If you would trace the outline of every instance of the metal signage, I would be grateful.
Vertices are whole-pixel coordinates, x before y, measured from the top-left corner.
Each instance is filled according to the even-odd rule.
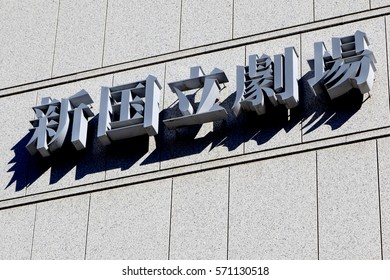
[[[158,135],[159,126],[159,100],[162,88],[156,77],[150,75],[144,80],[113,87],[102,87],[97,137],[105,146],[115,141],[146,134],[150,136]],[[289,110],[299,105],[298,70],[298,55],[294,47],[287,47],[283,54],[276,55],[272,58],[265,54],[259,56],[249,55],[249,66],[237,66],[237,84],[236,97],[232,110],[236,117],[243,111],[255,111],[259,116],[266,113],[266,98],[274,106],[284,105]],[[332,100],[342,96],[353,89],[358,89],[361,94],[369,92],[373,86],[376,59],[368,47],[369,43],[365,33],[358,31],[353,35],[339,38],[332,38],[332,55],[328,51],[322,41],[314,44],[315,58],[308,61],[314,75],[308,82],[314,94],[328,94]],[[90,107],[93,101],[88,93],[84,90],[70,97],[59,100],[44,97],[40,105],[33,107],[37,119],[31,121],[33,134],[26,147],[31,154],[39,153],[43,157],[48,157],[55,151],[62,147],[69,129],[71,129],[71,141],[77,151],[85,148],[89,118],[95,116]],[[163,120],[164,125],[171,129],[226,119],[229,113],[219,104],[218,96],[228,79],[224,71],[216,68],[206,75],[199,65],[190,69],[190,77],[185,80],[168,83],[171,90],[178,97],[181,116]],[[199,104],[192,104],[186,94],[186,90],[203,89]]]

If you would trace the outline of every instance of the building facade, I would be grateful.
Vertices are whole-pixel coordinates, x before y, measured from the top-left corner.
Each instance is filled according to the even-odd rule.
[[[0,112],[2,123],[0,178],[0,259],[390,259],[390,117],[389,104],[390,0],[327,1],[185,0],[144,1],[106,0],[24,0],[0,0]],[[314,43],[323,41],[328,49],[332,49],[331,38],[353,35],[358,30],[367,34],[370,49],[376,57],[375,80],[371,92],[336,101],[323,94],[313,95],[308,82],[314,75],[307,61],[314,58]],[[236,67],[248,65],[248,56],[267,54],[271,57],[284,53],[286,47],[294,47],[298,56],[299,106],[289,110],[267,104],[267,113],[260,116],[253,112],[233,113],[237,82]],[[143,135],[103,145],[97,137],[98,121],[102,87],[110,87],[145,80],[150,75],[156,76],[161,86],[158,135]],[[86,148],[78,152],[66,138],[63,146],[48,157],[30,154],[25,147],[33,135],[31,120],[37,117],[32,108],[41,104],[42,97],[67,98],[83,90],[94,100],[92,111],[96,115],[89,120]],[[218,98],[227,115],[226,119],[169,130],[163,121],[180,115],[177,97],[167,84],[190,78],[190,67],[201,66],[207,75],[215,68],[223,70],[229,81],[222,86]],[[195,104],[199,102],[200,94],[192,92]]]

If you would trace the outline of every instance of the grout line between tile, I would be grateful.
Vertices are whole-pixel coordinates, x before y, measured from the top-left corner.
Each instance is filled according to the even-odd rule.
[[[390,64],[389,55],[389,46],[388,41],[390,38],[388,38],[387,21],[387,16],[385,16],[384,19],[385,34],[386,50],[386,56],[387,66],[388,88],[388,92],[390,95],[390,83],[389,62]],[[390,100],[387,101],[390,102]]]
[[[104,28],[103,39],[103,43],[102,56],[101,67],[104,67],[104,57],[105,53],[106,37],[107,26],[108,12],[109,3],[108,1],[110,0],[106,0],[106,8],[105,21]]]
[[[116,73],[112,74],[111,82],[111,86],[112,88],[115,84],[115,74]]]
[[[316,160],[315,164],[316,172],[316,196],[317,206],[316,204],[317,210],[317,255],[319,261],[320,259],[320,243],[319,226],[319,194],[318,187],[319,183],[318,174],[318,153],[316,150]]]
[[[181,0],[180,3],[180,8],[179,23],[179,42],[178,49],[180,52],[181,48],[181,42],[182,26],[182,12],[183,4],[183,0]]]
[[[35,204],[35,208],[34,223],[33,228],[32,241],[31,245],[30,260],[32,260],[33,250],[34,241],[35,233],[36,220],[37,214],[37,208],[38,204],[39,203]]]
[[[378,203],[379,209],[379,216],[380,234],[380,238],[381,256],[381,260],[385,259],[384,258],[383,253],[383,237],[382,218],[381,201],[380,182],[380,174],[379,155],[378,144],[378,140],[375,141],[376,145],[376,150],[377,168],[377,176],[378,194],[378,199],[379,205]]]
[[[166,83],[167,66],[167,63],[164,63],[164,75],[163,80],[164,78],[163,87],[163,92],[162,105],[162,109],[164,109],[165,103],[166,86],[167,81]]]
[[[104,151],[105,154],[104,155],[105,164],[104,175],[104,181],[108,180],[107,179],[107,174],[108,158],[108,156],[109,158],[108,153],[106,148]],[[112,74],[111,87],[114,86],[114,80],[115,76],[116,75]]]
[[[247,64],[247,47],[245,44],[244,49],[244,65],[242,66],[246,66]],[[246,154],[246,143],[247,142],[243,141],[243,154]]]
[[[31,168],[30,169],[32,162],[32,158],[30,157],[28,157],[27,166],[26,175],[25,173],[26,184],[29,180],[30,176],[30,172]],[[37,90],[35,93],[36,94],[35,101],[35,106],[38,105],[38,97],[39,95]],[[24,192],[23,196],[27,196],[28,194],[28,188],[24,188]],[[32,120],[36,118],[34,110],[31,114],[32,117],[31,118]]]
[[[230,192],[231,174],[231,169],[229,166],[228,171],[228,189],[227,206],[227,255],[226,259],[229,260],[229,246],[230,228]]]
[[[302,71],[303,73],[302,67],[303,69],[303,65],[302,60],[303,62],[302,53],[302,34],[299,34],[300,42],[299,41],[300,47],[299,45],[300,51],[300,78],[301,82],[303,81],[302,76]],[[301,143],[303,143],[303,121],[301,118],[300,123],[300,129]]]
[[[169,229],[168,246],[168,260],[170,260],[171,256],[170,257],[171,251],[171,236],[172,220],[172,216],[173,194],[173,177],[171,180],[171,195],[170,208],[170,212]]]
[[[89,194],[89,199],[88,208],[87,219],[86,236],[85,243],[84,260],[86,260],[87,254],[88,235],[89,231],[89,226],[90,214],[91,198],[92,194]]]
[[[247,65],[247,45],[245,45],[244,48],[244,56],[245,54],[244,61],[244,66]]]
[[[315,0],[313,0],[313,21],[314,23],[316,19],[315,18]]]
[[[60,6],[61,0],[59,0],[58,5],[57,15],[56,26],[55,37],[53,50],[52,63],[51,72],[50,77],[53,78],[54,67],[55,59],[56,46],[57,42],[58,28],[59,24]]]
[[[164,76],[163,87],[162,106],[160,112],[160,114],[162,110],[164,110],[165,103],[166,87],[166,79],[167,67],[167,63],[164,63]],[[160,148],[159,157],[159,170],[161,170],[161,165],[162,151]],[[156,146],[160,144],[158,141],[162,141],[162,139],[158,137],[156,137]]]
[[[235,0],[232,0],[232,28],[231,33],[232,31],[231,38],[232,40],[234,37],[234,16],[235,4]]]

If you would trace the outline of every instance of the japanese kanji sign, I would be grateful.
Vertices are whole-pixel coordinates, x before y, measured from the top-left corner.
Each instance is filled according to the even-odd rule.
[[[375,65],[376,61],[372,52],[368,48],[369,43],[365,33],[358,31],[352,36],[337,38],[332,38],[332,56],[327,50],[323,42],[319,42],[315,43],[314,48],[315,53],[314,62],[310,59],[309,63],[314,71],[314,77],[308,81],[315,94],[326,92],[332,100],[333,99],[341,96],[354,88],[358,89],[362,94],[370,91],[372,87],[374,80]]]
[[[289,109],[296,107],[299,101],[298,86],[298,56],[294,48],[290,47],[285,49],[285,55],[279,54],[274,56],[274,62],[268,55],[264,54],[259,58],[257,55],[249,55],[249,67],[237,66],[237,86],[236,99],[232,109],[236,116],[239,114],[242,109],[245,111],[254,111],[259,115],[266,113],[265,100],[266,95],[268,99],[275,107],[279,104],[283,104]]]
[[[34,109],[37,119],[31,121],[34,132],[32,137],[26,147],[32,155],[38,152],[44,157],[46,157],[56,150],[62,147],[70,125],[70,114],[73,114],[73,120],[71,141],[76,149],[79,150],[86,148],[86,143],[88,122],[88,118],[94,116],[89,105],[93,103],[93,101],[87,92],[83,90],[67,99],[61,99],[61,101],[49,98],[43,98],[41,104],[32,108]]]
[[[179,108],[183,116],[171,119],[164,120],[164,124],[170,129],[174,129],[180,127],[190,125],[201,124],[227,118],[227,111],[217,103],[216,100],[221,89],[221,85],[219,84],[229,82],[225,74],[222,70],[215,68],[209,75],[205,75],[201,67],[191,67],[190,79],[169,83],[171,90],[177,94],[179,101]],[[184,91],[203,88],[202,96],[195,114],[193,106],[183,92]]]
[[[156,77],[150,75],[144,80],[113,87],[102,87],[98,123],[97,137],[103,144],[108,145],[113,141],[125,139],[145,134],[151,136],[157,135],[159,130],[159,101],[162,88]],[[237,66],[237,85],[235,101],[231,111],[237,116],[243,111],[254,111],[259,115],[266,114],[266,99],[274,106],[283,105],[289,110],[299,105],[298,69],[298,56],[294,47],[287,47],[283,54],[274,55],[273,59],[265,54],[259,56],[255,54],[249,55],[249,66]],[[358,31],[352,36],[332,38],[332,56],[327,50],[323,42],[314,43],[315,58],[308,61],[315,76],[307,81],[315,94],[327,93],[331,99],[337,98],[356,88],[362,94],[369,92],[373,86],[376,61],[373,52],[368,49],[368,40],[365,33]],[[70,97],[59,100],[44,97],[40,105],[32,107],[38,119],[31,121],[33,134],[26,147],[31,154],[39,153],[42,157],[47,157],[56,150],[62,147],[72,121],[71,141],[77,150],[85,149],[86,145],[88,118],[95,116],[90,107],[93,101],[88,93],[83,90]],[[178,96],[178,108],[182,115],[162,121],[170,129],[227,119],[228,113],[219,103],[219,95],[228,79],[224,71],[216,68],[206,75],[201,66],[190,68],[190,78],[168,83],[170,90]],[[188,99],[186,92],[195,90],[201,94],[200,101],[197,105]]]
[[[149,75],[145,80],[110,88],[106,87],[102,87],[101,99],[99,117],[98,132],[97,137],[103,144],[107,145],[116,140],[125,139],[145,134],[152,136],[158,134],[159,118],[158,120],[159,110],[159,102],[161,86],[156,77]]]

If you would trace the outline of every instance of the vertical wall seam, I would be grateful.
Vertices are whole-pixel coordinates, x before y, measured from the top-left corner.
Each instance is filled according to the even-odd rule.
[[[162,102],[162,110],[164,110],[165,103],[166,87],[166,79],[167,67],[167,63],[164,63],[164,70],[163,85]],[[159,155],[159,170],[161,170],[161,164],[162,152],[160,148]],[[162,141],[162,139],[158,137],[155,137],[156,141],[156,147],[159,143],[157,142]],[[161,129],[160,127],[159,130]]]
[[[316,199],[317,217],[317,257],[319,261],[320,259],[320,245],[319,222],[319,190],[318,185],[319,187],[318,169],[318,151],[315,152],[316,158],[315,164],[316,174]]]
[[[35,209],[34,221],[33,228],[32,240],[31,244],[30,259],[31,260],[32,260],[33,250],[34,241],[35,233],[36,220],[37,214],[37,209],[38,203],[34,206],[36,206]]]
[[[38,91],[34,92],[36,93],[36,99],[35,97],[36,101],[35,99],[35,105],[38,105]],[[31,113],[33,118],[35,117],[35,112],[34,111]]]
[[[179,23],[179,43],[178,47],[179,47],[178,49],[180,52],[181,48],[181,41],[182,25],[182,14],[183,4],[183,0],[181,0],[180,3],[180,8]]]
[[[27,162],[27,168],[25,176],[25,180],[26,186],[29,184],[30,174],[32,159],[31,157],[28,157]],[[39,105],[38,104],[38,91],[36,91],[35,94],[35,106]],[[23,196],[26,197],[28,194],[28,187],[24,187],[24,192]],[[35,113],[32,109],[31,116],[32,116],[31,119],[35,119]]]
[[[116,73],[112,74],[111,85],[113,87],[115,83],[115,74]]]
[[[390,93],[390,84],[389,63],[390,63],[389,58],[389,50],[388,39],[389,41],[387,30],[387,16],[385,16],[384,19],[385,35],[386,53],[387,68],[388,86],[388,93]],[[390,100],[387,101],[390,102]]]
[[[372,9],[372,5],[371,0],[369,0],[369,9],[371,10]]]
[[[107,0],[106,3],[106,9],[105,20],[103,36],[103,47],[102,52],[101,67],[104,67],[104,58],[105,52],[106,36],[107,27],[108,11],[108,6],[109,0]]]
[[[315,0],[313,0],[313,22],[317,21],[316,20],[315,15]]]
[[[300,75],[301,79],[300,80],[302,84],[303,80],[302,77],[303,69],[302,71],[303,65],[302,60],[303,62],[302,51],[302,33],[299,34],[299,38],[300,58]],[[303,142],[303,121],[301,118],[300,123],[300,139],[302,144]],[[299,95],[299,92],[298,93]]]
[[[231,32],[232,32],[231,37],[232,41],[234,38],[234,13],[235,5],[234,1],[236,0],[232,0],[232,27]]]
[[[104,181],[107,181],[107,166],[108,158],[107,149],[105,149],[104,152],[105,153],[104,156],[105,160],[104,165]]]
[[[229,260],[229,242],[230,224],[230,192],[231,174],[231,167],[228,167],[228,183],[227,208],[227,254],[226,259]]]
[[[166,84],[166,79],[167,67],[167,63],[164,63],[164,75],[163,80],[164,78],[163,85],[163,92],[162,105],[163,110],[165,105],[165,104]]]
[[[244,48],[244,66],[248,65],[247,64],[247,45],[245,45]],[[243,141],[243,154],[246,154],[246,143],[244,138]]]
[[[247,65],[247,45],[245,45],[244,48],[244,57],[245,55],[244,60],[244,66]]]
[[[383,236],[382,229],[382,217],[381,204],[380,185],[380,172],[379,167],[380,169],[379,162],[379,156],[378,141],[377,139],[375,140],[376,146],[376,151],[377,169],[377,179],[378,193],[378,197],[379,217],[380,235],[380,240],[381,256],[382,261],[383,259],[383,239],[382,234]]]
[[[31,168],[30,169],[31,165],[31,159],[32,158],[28,157],[27,162],[27,169],[25,173],[25,181],[26,179],[25,183],[26,187],[24,187],[24,190],[23,197],[26,197],[28,193],[27,192],[28,187],[27,187],[29,180],[30,176],[30,172],[29,172]]]
[[[173,196],[173,177],[171,180],[171,194],[170,209],[170,213],[169,228],[168,245],[168,260],[170,260],[171,246],[171,235],[172,219],[172,212]]]
[[[87,216],[86,236],[85,239],[85,247],[84,256],[84,260],[86,260],[87,252],[88,237],[89,229],[90,210],[91,202],[91,192],[89,195],[88,209]]]
[[[104,171],[104,181],[108,180],[107,179],[107,172],[108,156],[107,149],[105,149],[104,152],[105,153],[104,156],[105,161],[104,164],[105,164]],[[113,74],[112,73],[111,86],[115,85],[114,84],[114,79],[115,75]]]
[[[54,42],[53,52],[52,61],[51,73],[50,77],[53,78],[54,67],[55,59],[56,48],[57,40],[58,30],[59,22],[60,8],[60,4],[61,0],[59,0],[58,5],[57,15],[56,26]]]

